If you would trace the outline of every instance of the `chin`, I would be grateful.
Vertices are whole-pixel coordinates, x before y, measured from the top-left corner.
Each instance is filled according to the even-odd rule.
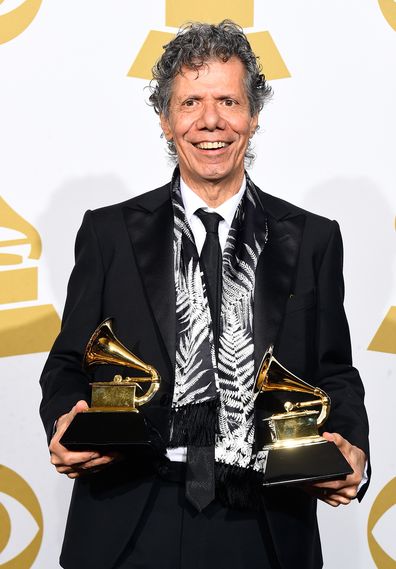
[[[203,178],[214,179],[218,178],[219,179],[230,177],[232,178],[238,176],[243,169],[239,168],[231,168],[221,164],[210,164],[203,168],[196,169],[196,173]]]

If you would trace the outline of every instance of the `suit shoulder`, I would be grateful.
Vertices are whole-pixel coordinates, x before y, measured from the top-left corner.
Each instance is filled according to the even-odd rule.
[[[265,210],[267,210],[269,214],[279,220],[288,217],[292,217],[302,215],[306,218],[306,223],[315,228],[320,228],[330,230],[335,224],[338,225],[336,221],[308,210],[294,204],[283,199],[264,192],[257,188],[259,192],[259,195]]]
[[[121,215],[124,208],[141,209],[154,209],[169,198],[169,190],[170,184],[168,183],[163,186],[143,193],[142,193],[127,200],[114,204],[91,210],[90,213],[96,220],[108,220],[119,217]]]

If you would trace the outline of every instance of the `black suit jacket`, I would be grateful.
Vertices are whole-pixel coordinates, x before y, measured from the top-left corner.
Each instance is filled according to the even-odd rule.
[[[70,279],[61,332],[54,345],[44,368],[41,380],[43,395],[41,415],[50,440],[55,419],[70,410],[77,400],[90,398],[89,377],[80,369],[86,342],[98,324],[107,317],[114,317],[116,335],[142,360],[155,366],[162,378],[160,390],[144,410],[150,422],[166,440],[173,387],[175,350],[175,295],[173,257],[173,220],[169,184],[119,204],[86,213],[76,241],[76,263]],[[368,454],[368,426],[363,402],[364,392],[358,372],[352,367],[349,333],[343,306],[342,245],[338,224],[264,193],[256,188],[268,220],[269,240],[260,257],[257,269],[254,302],[254,343],[256,369],[268,345],[275,344],[275,356],[294,373],[325,390],[332,398],[332,411],[325,430],[338,432]],[[111,568],[128,541],[145,507],[155,475],[147,461],[125,460],[98,474],[76,480],[74,487],[61,559],[64,567],[72,569]],[[318,569],[322,563],[316,517],[316,501],[299,489],[282,487],[265,491],[266,514],[269,528],[283,569]],[[110,374],[99,366],[97,379]]]

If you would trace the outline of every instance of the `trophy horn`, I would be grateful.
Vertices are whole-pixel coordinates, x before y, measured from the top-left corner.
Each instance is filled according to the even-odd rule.
[[[156,369],[152,366],[145,363],[129,350],[125,347],[115,334],[112,327],[112,319],[108,318],[101,323],[93,333],[86,347],[83,360],[83,367],[86,369],[92,365],[110,364],[123,366],[136,369],[146,373],[149,377],[132,377],[121,381],[125,383],[139,383],[150,382],[151,384],[146,393],[140,397],[136,396],[135,401],[138,406],[147,403],[159,389],[160,377]]]
[[[330,398],[324,391],[317,387],[311,385],[292,373],[281,364],[273,355],[273,347],[271,346],[265,354],[260,367],[256,382],[256,386],[257,392],[276,391],[300,392],[310,394],[318,399],[309,401],[292,403],[286,401],[284,409],[288,412],[293,410],[321,405],[321,410],[317,418],[317,426],[319,427],[325,422],[329,415],[330,411]]]

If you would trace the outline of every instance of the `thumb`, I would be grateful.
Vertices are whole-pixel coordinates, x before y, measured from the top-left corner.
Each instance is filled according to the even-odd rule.
[[[79,400],[74,406],[71,410],[70,413],[72,416],[73,419],[75,415],[80,412],[83,412],[89,409],[88,403],[84,400]]]
[[[59,418],[57,424],[57,431],[58,437],[62,436],[63,434],[74,418],[78,413],[86,411],[89,407],[87,402],[83,400],[79,400],[72,408],[68,413],[60,417]]]
[[[322,436],[329,442],[336,442],[336,441],[335,437],[333,433],[325,432],[323,432]]]
[[[335,443],[335,444],[341,451],[342,447],[344,450],[349,444],[347,440],[342,437],[339,433],[334,433],[324,432],[322,436],[328,441],[331,442]]]

